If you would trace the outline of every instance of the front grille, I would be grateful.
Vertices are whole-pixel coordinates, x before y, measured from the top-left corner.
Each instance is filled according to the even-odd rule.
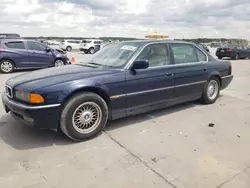
[[[13,98],[13,90],[10,86],[6,86],[6,92],[8,97]]]

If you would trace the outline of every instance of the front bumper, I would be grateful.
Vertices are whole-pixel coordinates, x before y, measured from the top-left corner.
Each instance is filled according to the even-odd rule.
[[[221,86],[221,90],[225,89],[227,86],[228,88],[228,86],[231,82],[232,81],[234,76],[232,75],[227,75],[229,76],[225,76],[221,78],[221,83],[222,81]]]
[[[60,104],[46,105],[36,106],[26,105],[15,101],[9,98],[6,94],[7,93],[3,93],[2,96],[2,103],[6,113],[10,112],[13,117],[18,121],[23,124],[41,129],[48,129],[57,131],[58,127],[60,111]]]

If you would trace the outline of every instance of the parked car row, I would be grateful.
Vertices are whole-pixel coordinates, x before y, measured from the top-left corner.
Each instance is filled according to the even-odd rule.
[[[78,50],[82,51],[87,54],[88,53],[93,54],[100,50],[103,46],[103,41],[98,39],[86,39],[81,41],[79,40],[62,40],[60,44],[59,43],[59,48],[60,48],[67,51]]]
[[[19,38],[14,39],[0,39],[0,71],[3,73],[10,73],[17,69],[31,69],[51,67],[56,66],[54,67],[70,64],[70,61],[66,54],[65,54],[59,50],[53,49],[46,45],[40,42],[32,40],[26,40]]]

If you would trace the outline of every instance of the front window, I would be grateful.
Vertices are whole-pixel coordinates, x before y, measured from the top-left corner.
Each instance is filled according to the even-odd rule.
[[[32,41],[28,41],[27,43],[30,50],[41,51],[45,51],[47,48],[47,46],[43,44],[36,42]]]
[[[166,65],[170,64],[170,57],[168,52],[167,49],[166,45],[162,43],[158,43],[160,44],[153,44],[149,45],[146,47],[144,49],[141,53],[137,58],[137,60],[148,60],[149,62],[149,67],[165,66]]]
[[[101,66],[106,67],[117,67],[115,68],[123,67],[130,59],[136,51],[140,46],[140,43],[136,42],[128,42],[126,43],[121,43],[111,44],[95,55],[92,59],[87,62],[87,65]]]

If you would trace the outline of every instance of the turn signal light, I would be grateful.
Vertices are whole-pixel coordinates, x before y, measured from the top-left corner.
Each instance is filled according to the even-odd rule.
[[[31,103],[40,104],[38,103],[43,103],[44,101],[44,99],[40,94],[30,93],[29,98],[29,102]]]

